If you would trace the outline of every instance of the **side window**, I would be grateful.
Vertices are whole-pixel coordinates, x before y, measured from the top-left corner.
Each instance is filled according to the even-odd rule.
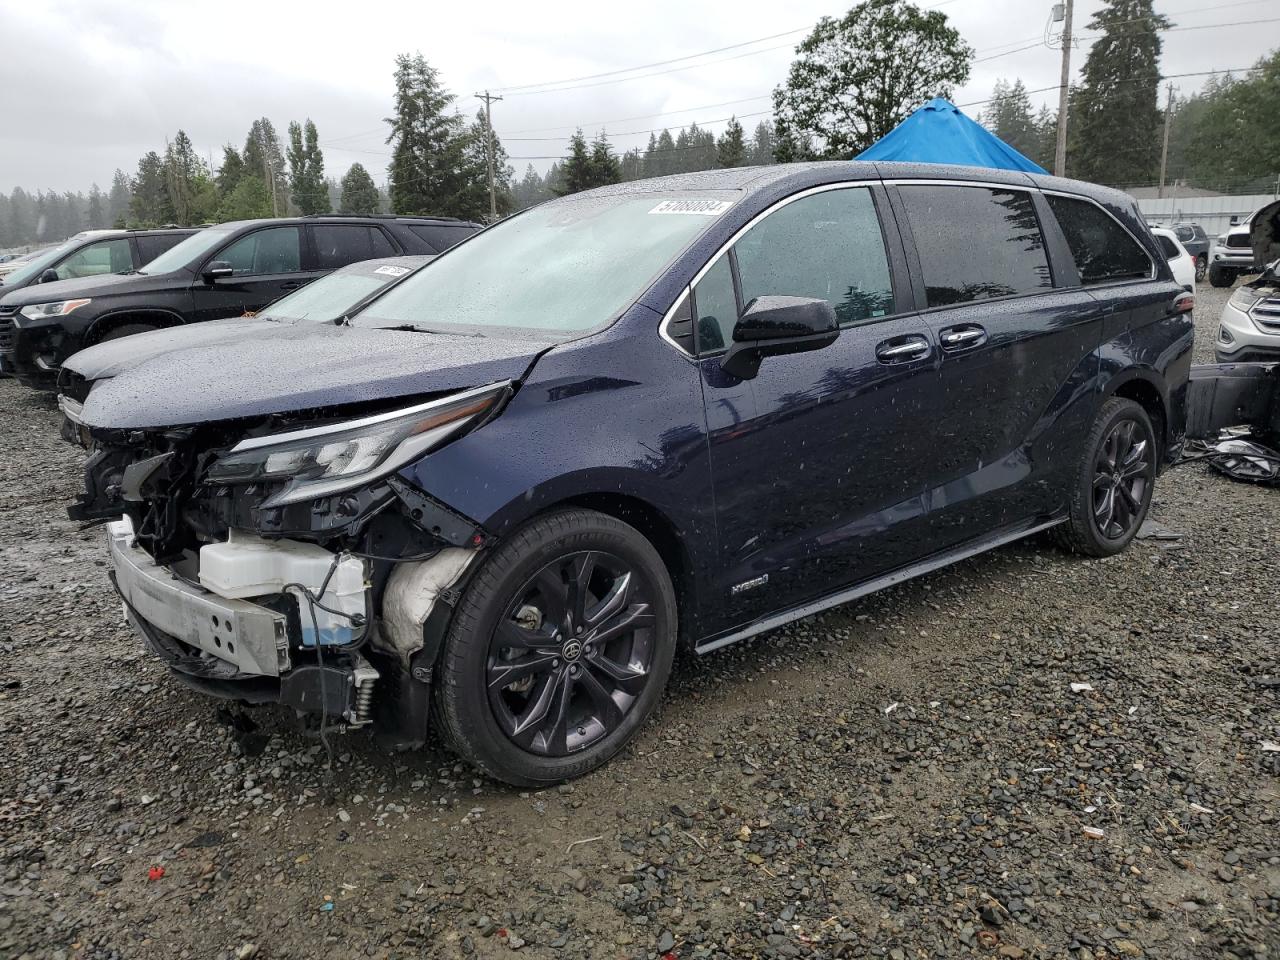
[[[1042,233],[1029,192],[1018,190],[968,186],[906,185],[899,188],[920,260],[928,306],[932,307],[1023,294],[1053,287]]]
[[[744,306],[761,295],[782,295],[824,299],[832,305],[842,327],[872,321],[895,312],[887,256],[874,202],[868,189],[859,187],[825,191],[802,198],[777,209],[748,231],[735,246]]]
[[[159,234],[157,235],[141,235],[136,237],[141,261],[144,266],[148,263],[186,238],[186,235],[178,234]]]
[[[1174,241],[1170,238],[1162,234],[1157,234],[1156,238],[1166,259],[1173,259],[1179,257],[1180,253]]]
[[[60,280],[97,276],[133,270],[132,256],[127,238],[117,238],[93,243],[75,252],[55,268]]]
[[[375,255],[373,237],[374,233],[386,245],[386,240],[381,233],[365,225],[326,224],[313,226],[312,231],[317,253],[317,269],[331,270],[356,262],[370,259]]]
[[[738,310],[729,258],[727,254],[722,256],[694,287],[694,328],[697,350],[700,355],[717,351],[730,345],[732,341],[732,331],[738,317]]]
[[[382,230],[377,228],[370,228],[370,234],[372,241],[372,258],[390,257],[397,255],[397,251],[392,245],[390,241]]]
[[[1093,284],[1128,278],[1144,278],[1151,275],[1152,267],[1149,256],[1117,221],[1094,203],[1057,195],[1047,195],[1048,202],[1063,231],[1079,272],[1082,283]]]
[[[1189,227],[1178,227],[1175,231],[1176,235],[1179,240],[1184,242],[1194,240],[1195,238],[1195,231]]]
[[[411,252],[422,252],[427,253],[442,252],[475,232],[477,228],[465,225],[431,225],[411,224],[408,228],[411,233],[419,238],[426,245],[427,249]]]
[[[230,262],[236,276],[267,275],[300,271],[300,253],[299,230],[296,226],[269,228],[253,232],[235,241],[218,254],[213,259]]]

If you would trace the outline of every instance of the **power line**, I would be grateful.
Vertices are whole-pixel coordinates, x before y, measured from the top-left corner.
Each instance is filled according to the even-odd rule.
[[[732,50],[810,30],[812,27],[803,27],[755,39],[666,60],[594,74],[543,82],[497,88],[502,93],[530,90],[537,87],[558,86],[562,84],[599,79],[682,62]]]

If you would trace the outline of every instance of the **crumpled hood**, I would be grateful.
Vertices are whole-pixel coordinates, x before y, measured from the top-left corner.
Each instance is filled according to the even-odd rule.
[[[89,427],[119,429],[176,426],[251,417],[457,390],[522,376],[548,343],[364,328],[271,325],[274,329],[237,342],[166,352],[95,386],[85,402],[81,417]]]
[[[100,343],[73,354],[62,366],[90,381],[110,378],[163,354],[178,350],[237,342],[241,338],[256,337],[284,326],[295,326],[299,321],[293,319],[271,320],[239,317],[158,330]]]
[[[1253,252],[1255,264],[1268,264],[1280,258],[1280,200],[1264,207],[1255,213],[1250,222],[1250,241]]]

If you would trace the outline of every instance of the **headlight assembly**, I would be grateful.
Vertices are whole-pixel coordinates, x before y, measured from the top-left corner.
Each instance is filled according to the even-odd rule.
[[[511,393],[509,380],[414,406],[361,419],[244,440],[212,463],[205,478],[209,483],[226,484],[266,481],[290,481],[287,486],[264,502],[262,507],[273,507],[330,494],[361,485],[404,466],[489,418]]]
[[[1232,293],[1229,302],[1232,306],[1243,312],[1247,312],[1262,298],[1262,294],[1257,290],[1251,287],[1240,287]]]
[[[67,315],[79,308],[91,303],[91,298],[80,298],[61,301],[33,304],[22,307],[19,312],[21,316],[31,320],[51,319]]]

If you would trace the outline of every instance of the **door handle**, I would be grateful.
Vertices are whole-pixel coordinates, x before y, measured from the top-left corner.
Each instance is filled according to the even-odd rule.
[[[986,332],[984,328],[975,324],[966,324],[944,329],[939,336],[943,351],[953,352],[978,346],[986,341]]]
[[[929,342],[922,336],[912,336],[885,341],[876,346],[876,356],[879,361],[886,364],[896,364],[924,358],[930,354],[931,348]]]

